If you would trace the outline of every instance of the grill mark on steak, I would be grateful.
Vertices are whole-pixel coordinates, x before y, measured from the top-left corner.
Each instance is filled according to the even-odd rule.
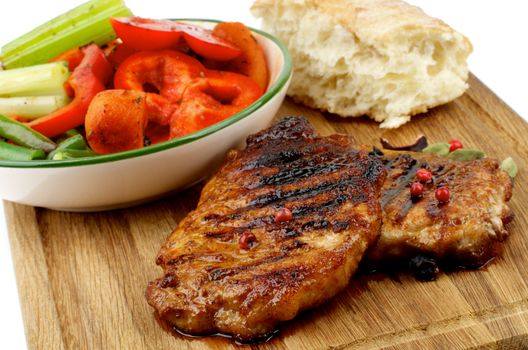
[[[293,190],[285,191],[279,187],[273,192],[258,196],[252,199],[247,206],[239,208],[234,212],[226,215],[210,214],[205,218],[206,220],[220,223],[235,219],[239,219],[243,213],[249,210],[261,208],[272,205],[278,208],[289,201],[300,201],[315,197],[324,193],[335,193],[336,197],[331,199],[324,203],[316,203],[313,205],[293,208],[292,212],[297,217],[303,217],[314,213],[326,211],[336,207],[348,200],[355,202],[365,202],[368,198],[366,194],[360,190],[366,182],[360,177],[349,175],[346,169],[337,174],[333,181],[327,180],[323,181],[312,186],[303,186],[300,182],[305,179],[299,178],[295,184],[288,181],[279,185],[287,184],[299,186]],[[364,178],[368,181],[372,181],[372,178],[384,171],[380,163],[374,160],[368,159],[367,171],[364,172]],[[254,218],[252,221],[247,223],[246,228],[252,228],[271,223],[269,217]]]
[[[273,255],[269,256],[263,259],[258,260],[250,264],[238,266],[231,268],[219,268],[213,267],[209,269],[209,279],[212,281],[216,281],[224,278],[228,276],[232,276],[248,269],[257,267],[261,265],[267,264],[279,261],[286,258],[289,255],[287,251]]]
[[[312,139],[315,135],[315,131],[308,122],[304,118],[292,117],[288,117],[281,120],[281,122],[276,124],[272,127],[262,132],[248,136],[246,143],[248,147],[254,146],[257,147],[268,146],[273,145],[274,141],[279,140],[283,141],[292,140],[307,140]]]
[[[267,167],[273,167],[282,164],[286,164],[291,162],[295,162],[305,155],[304,152],[297,149],[289,149],[287,150],[283,150],[276,153],[267,153],[260,156],[260,157],[253,161],[248,162],[242,169],[245,170],[251,170],[256,168]]]
[[[401,191],[408,191],[410,184],[415,181],[416,172],[421,168],[431,169],[429,164],[426,160],[419,161],[408,154],[402,154],[391,159],[387,157],[384,161],[386,169],[391,172],[398,168],[402,172],[395,178],[391,188],[387,189],[383,192],[381,203],[383,209],[395,199],[400,196]],[[456,167],[453,163],[448,166],[444,165],[437,165],[431,171],[433,175],[433,182],[424,185],[428,188],[444,186],[454,180],[456,176]],[[401,203],[399,211],[395,218],[396,222],[402,222],[414,205],[422,201],[422,198],[412,198],[407,192],[405,201]],[[433,219],[441,217],[443,205],[439,205],[436,201],[431,201],[427,206],[426,214]]]
[[[235,230],[218,230],[220,231],[207,232],[203,235],[207,238],[213,238],[222,242],[227,242],[233,239],[235,235]]]
[[[399,168],[403,171],[398,176],[397,181],[393,181],[393,186],[383,192],[381,200],[381,205],[383,209],[396,198],[397,198],[402,190],[407,190],[409,185],[416,175],[417,170],[426,164],[420,164],[408,154],[402,154],[393,159],[386,159],[384,163],[386,168],[390,171],[392,169]],[[405,216],[405,212],[401,214]],[[407,211],[411,208],[409,207]]]
[[[271,157],[264,153],[265,164],[284,164],[284,159],[293,162],[287,162],[284,171],[282,167],[276,175],[268,176],[262,176],[258,173],[260,179],[259,183],[273,186],[277,190],[273,192],[258,196],[251,200],[246,206],[238,208],[234,213],[223,215],[208,215],[208,221],[212,220],[221,223],[249,216],[244,214],[250,210],[271,206],[280,207],[289,202],[305,201],[313,199],[314,203],[299,206],[293,205],[288,205],[294,215],[297,228],[295,236],[302,235],[297,231],[310,230],[321,230],[329,228],[339,231],[346,229],[350,226],[344,222],[334,223],[329,222],[325,224],[315,221],[302,222],[302,218],[315,215],[322,216],[328,212],[340,207],[344,203],[348,201],[362,203],[368,200],[367,194],[362,191],[366,181],[371,182],[384,171],[383,166],[376,157],[369,157],[365,159],[367,169],[361,173],[361,177],[346,170],[351,167],[351,163],[344,163],[346,156],[338,156],[338,163],[324,164],[319,164],[320,161],[331,159],[330,152],[325,152],[308,159],[299,160],[297,156],[305,152],[296,152],[294,156],[281,156]],[[244,228],[252,229],[275,224],[272,216],[264,216],[251,218],[243,224]],[[332,177],[312,186],[307,186],[303,182],[308,174],[311,179],[317,175],[332,174]],[[348,157],[354,157],[358,155],[357,151],[349,151]],[[279,186],[287,185],[294,188],[286,191]],[[315,199],[321,195],[326,198],[324,202]],[[314,168],[303,167],[307,164]],[[297,168],[302,162],[303,168]],[[258,160],[254,163],[261,164]]]
[[[313,214],[323,214],[327,211],[340,206],[344,203],[349,200],[360,203],[366,201],[366,196],[362,193],[355,196],[352,196],[346,193],[338,193],[335,197],[323,203],[315,203],[314,205],[304,206],[297,207],[292,210],[293,215],[298,218],[307,216]]]
[[[296,238],[302,235],[302,233],[299,229],[291,227],[284,227],[280,229],[279,232],[280,237],[285,239]]]
[[[262,195],[255,198],[248,205],[249,208],[259,208],[273,204],[279,206],[289,200],[301,200],[316,196],[325,192],[338,192],[340,193],[348,190],[352,192],[358,192],[358,189],[361,185],[362,181],[356,177],[346,177],[344,178],[340,178],[333,182],[329,181],[325,181],[312,187],[300,187],[290,191],[284,191],[279,188],[274,192]],[[351,197],[354,200],[359,200],[364,199],[363,193],[360,193],[355,196]]]
[[[223,254],[213,253],[209,253],[207,254],[183,254],[179,256],[169,260],[166,263],[167,266],[172,266],[172,267],[183,264],[191,262],[197,260],[205,262],[220,262],[225,260],[225,256]]]
[[[324,164],[314,164],[311,162],[303,167],[296,167],[292,168],[287,166],[284,170],[280,170],[278,174],[266,177],[262,177],[260,181],[260,185],[283,185],[298,182],[307,178],[313,177],[313,176],[331,173],[344,168],[348,166],[345,164],[338,164],[334,163]]]
[[[411,183],[415,181],[416,172],[421,168],[431,169],[429,163],[424,160],[419,161],[408,154],[401,154],[393,158],[384,158],[385,169],[391,173],[396,169],[402,171],[392,176],[398,176],[393,179],[392,187],[385,190],[382,195],[381,204],[383,209],[390,204],[394,199],[400,197],[400,193],[404,191],[408,191]],[[431,171],[433,175],[433,183],[424,184],[427,188],[443,186],[452,181],[456,175],[456,167],[452,164],[449,166],[441,165],[437,165]],[[395,218],[396,222],[402,222],[414,205],[422,201],[422,198],[412,198],[409,193],[405,193],[406,200],[400,204],[400,208]],[[438,205],[435,201],[431,201],[427,206],[426,212],[429,217],[433,218],[439,218],[442,214],[442,205]]]
[[[170,265],[173,266],[183,264],[194,260],[195,258],[196,260],[196,255],[194,254],[185,254],[169,260],[166,263],[166,265]]]
[[[368,201],[368,197],[364,192],[357,193],[357,178],[348,178],[344,181],[340,181],[336,178],[336,182],[327,182],[322,186],[304,188],[303,187],[284,193],[280,189],[275,192],[258,197],[248,205],[239,209],[234,213],[226,215],[209,215],[207,219],[220,223],[241,218],[243,214],[249,210],[260,208],[271,205],[279,207],[289,201],[296,201],[315,197],[320,194],[327,193],[335,194],[335,197],[331,198],[324,203],[317,202],[310,205],[301,206],[292,208],[292,213],[297,220],[314,214],[323,215],[328,211],[337,208],[347,201],[351,201],[357,203],[362,203]],[[268,225],[273,224],[273,217],[267,216],[253,218],[244,224],[242,228],[256,228]],[[365,177],[372,177],[374,173],[374,169],[380,171],[379,167],[371,167],[371,170],[365,173]],[[321,226],[305,223],[303,228],[317,228]],[[338,225],[333,224],[333,227],[344,227],[342,222]],[[228,233],[220,233],[219,236],[223,235],[228,236]],[[213,237],[210,233],[208,237]],[[346,193],[345,191],[353,193]]]

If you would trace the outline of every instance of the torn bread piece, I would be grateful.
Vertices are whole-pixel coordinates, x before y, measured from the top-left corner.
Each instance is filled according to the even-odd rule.
[[[398,0],[257,0],[252,7],[253,15],[262,18],[263,29],[277,36],[287,44],[294,62],[294,75],[288,94],[296,100],[312,107],[347,117],[369,116],[380,123],[382,128],[396,128],[409,121],[412,115],[425,112],[430,108],[449,102],[463,94],[468,87],[468,74],[467,59],[472,50],[469,40],[443,22],[427,15],[420,9]]]

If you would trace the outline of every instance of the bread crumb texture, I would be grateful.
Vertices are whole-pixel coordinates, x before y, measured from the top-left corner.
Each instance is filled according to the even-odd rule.
[[[419,8],[397,0],[257,0],[252,8],[253,15],[262,18],[263,29],[277,36],[287,44],[294,62],[294,75],[288,94],[296,100],[312,107],[347,117],[369,116],[378,122],[382,128],[396,128],[409,121],[412,115],[424,112],[433,107],[449,102],[463,94],[468,87],[467,82],[468,74],[467,59],[472,50],[471,43],[462,35],[441,21],[427,15]]]

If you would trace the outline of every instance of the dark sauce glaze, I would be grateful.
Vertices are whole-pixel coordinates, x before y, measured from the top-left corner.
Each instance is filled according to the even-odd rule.
[[[211,338],[221,339],[225,339],[233,342],[237,345],[251,345],[268,342],[273,339],[280,334],[280,329],[278,328],[267,334],[261,337],[256,338],[251,340],[250,341],[238,338],[235,335],[222,333],[198,334],[192,334],[184,332],[168,322],[160,318],[157,312],[154,312],[154,316],[160,327],[170,334],[175,337],[185,338],[192,339],[202,339],[207,341]]]
[[[412,181],[415,177],[418,170],[426,165],[425,163],[418,163],[418,161],[407,154],[403,154],[391,159],[385,158],[384,163],[385,167],[389,172],[393,169],[398,168],[402,170],[401,174],[398,177],[391,188],[384,190],[381,200],[381,205],[383,209],[403,191],[407,189]],[[409,194],[409,201],[411,205],[412,203],[411,199]],[[412,205],[407,209],[408,211]],[[409,205],[405,205],[406,208]]]
[[[405,151],[409,151],[420,152],[428,146],[428,142],[427,138],[423,135],[420,135],[413,144],[400,146],[395,146],[388,140],[384,138],[380,138],[380,142],[383,148],[388,150]]]
[[[357,277],[371,277],[375,279],[381,278],[380,274],[389,278],[394,281],[401,283],[398,276],[402,273],[410,273],[418,280],[424,282],[435,281],[441,271],[445,272],[482,270],[496,258],[497,253],[494,253],[490,256],[484,257],[480,260],[476,262],[468,263],[455,258],[451,259],[443,259],[439,260],[430,256],[422,254],[418,254],[410,259],[398,259],[378,265],[372,265],[363,261],[361,262],[357,272]]]

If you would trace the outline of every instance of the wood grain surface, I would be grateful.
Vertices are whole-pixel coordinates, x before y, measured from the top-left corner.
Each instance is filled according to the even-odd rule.
[[[383,348],[406,349],[510,348],[515,349],[528,348],[528,214],[526,210],[528,177],[528,125],[473,76],[469,92],[450,104],[437,108],[395,131],[381,131],[375,123],[363,118],[347,120],[317,112],[286,101],[277,116],[305,114],[323,135],[338,132],[350,134],[359,144],[379,145],[379,136],[384,136],[399,143],[407,143],[423,132],[432,143],[458,137],[468,146],[482,148],[488,155],[501,159],[512,155],[519,165],[511,206],[517,217],[508,227],[511,233],[502,256],[481,270],[441,274],[436,282],[422,283],[403,273],[397,279],[382,275],[355,277],[347,289],[321,307],[303,313],[296,319],[284,325],[280,334],[270,342],[251,346],[257,349],[316,349]],[[196,187],[156,202],[128,209],[88,214],[59,212],[9,203],[5,206],[28,344],[31,349],[213,349],[238,348],[231,341],[221,338],[186,338],[169,334],[160,327],[145,299],[144,293],[147,283],[163,273],[153,262],[162,243],[186,213],[195,207],[201,186]]]

